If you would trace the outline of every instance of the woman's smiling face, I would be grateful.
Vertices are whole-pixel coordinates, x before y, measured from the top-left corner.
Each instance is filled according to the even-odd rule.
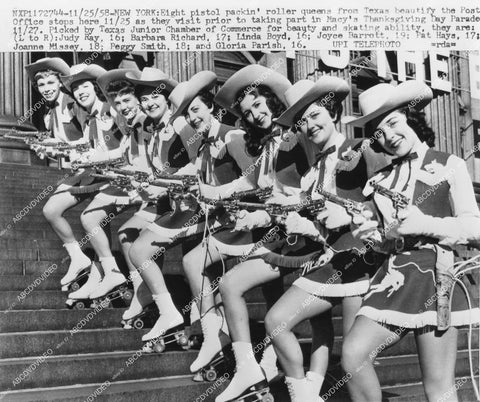
[[[75,82],[72,86],[72,92],[74,96],[76,101],[83,107],[88,110],[90,110],[94,103],[97,98],[94,85],[91,81],[85,80],[83,81]]]
[[[209,131],[211,125],[211,121],[212,117],[213,107],[209,108],[201,99],[199,96],[196,96],[189,105],[186,112],[186,120],[195,131],[199,133],[204,133]]]
[[[270,128],[272,124],[272,113],[269,108],[266,102],[266,98],[261,95],[255,96],[252,94],[247,94],[239,103],[240,110],[244,119],[252,125],[265,130]]]
[[[307,136],[309,140],[316,144],[325,144],[334,132],[335,128],[334,124],[329,112],[325,107],[312,103],[305,111],[302,115],[301,120],[298,124],[302,133]]]
[[[163,117],[165,113],[168,109],[168,104],[165,95],[159,93],[153,88],[148,88],[146,87],[142,89],[139,97],[142,108],[148,116],[157,121],[158,121]]]
[[[406,115],[398,110],[395,110],[383,118],[377,126],[375,135],[378,139],[379,143],[385,151],[398,157],[408,155],[419,140],[417,135],[413,129],[408,125]]]

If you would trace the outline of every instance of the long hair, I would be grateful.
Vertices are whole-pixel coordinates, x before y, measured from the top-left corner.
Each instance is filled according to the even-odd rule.
[[[399,112],[405,115],[407,124],[416,134],[421,142],[425,142],[430,147],[435,147],[435,134],[431,127],[428,124],[426,120],[426,114],[413,108],[405,107],[397,110]],[[375,138],[376,128],[376,124],[371,122],[366,124],[365,129],[369,136],[374,141],[371,141],[371,148],[377,152],[383,152],[383,149]],[[374,122],[378,122],[385,116],[375,119]]]
[[[259,84],[259,86],[252,88],[248,86],[239,90],[236,95],[236,106],[237,110],[240,110],[240,103],[246,95],[251,95],[255,97],[261,96],[265,97],[267,106],[272,114],[272,119],[280,116],[286,109],[285,105],[280,100],[275,93],[265,86]],[[248,122],[246,118],[242,115],[241,120],[242,126],[246,132],[245,136],[246,148],[247,152],[252,156],[257,156],[261,154],[263,147],[260,140],[266,135],[271,133],[274,123],[272,123],[272,126],[266,130],[258,127]]]

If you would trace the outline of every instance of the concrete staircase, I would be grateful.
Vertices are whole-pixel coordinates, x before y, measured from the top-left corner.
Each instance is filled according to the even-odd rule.
[[[56,236],[42,217],[43,199],[21,219],[13,222],[12,218],[49,185],[53,186],[65,173],[46,167],[34,167],[0,164],[0,178],[2,185],[0,192],[0,400],[9,401],[163,401],[211,401],[227,384],[224,377],[212,383],[196,383],[191,380],[189,366],[196,356],[197,351],[168,350],[162,354],[141,354],[141,336],[149,330],[126,330],[119,326],[123,309],[107,308],[96,313],[92,310],[68,310],[65,306],[66,294],[60,291],[60,280],[68,265],[67,255]],[[403,341],[384,352],[378,360],[377,372],[384,389],[385,399],[391,401],[425,401],[419,379],[420,373],[413,335],[409,334]],[[181,247],[177,247],[166,254],[165,275],[180,310],[189,303],[190,297],[187,284],[181,274]],[[322,394],[327,392],[343,375],[338,364],[341,347],[341,320],[339,308],[334,308],[335,343],[332,363]],[[265,307],[260,289],[253,289],[247,296],[251,319],[261,324],[265,314]],[[458,378],[468,376],[467,330],[462,330],[459,339],[457,370]],[[78,217],[88,201],[66,213],[79,239],[84,235]],[[309,324],[303,323],[296,329],[307,359],[311,342]],[[115,236],[116,230],[133,212],[128,212],[112,221],[113,247],[118,252],[119,246]],[[280,382],[272,387],[276,401],[289,401],[285,387]],[[463,401],[475,400],[469,380],[460,387],[460,395]],[[345,386],[339,389],[328,399],[334,401],[349,401]],[[478,356],[478,331],[474,331],[473,345]],[[286,287],[295,279],[293,274],[285,279]],[[263,334],[257,330],[256,337],[260,340]],[[50,268],[57,263],[57,269]]]

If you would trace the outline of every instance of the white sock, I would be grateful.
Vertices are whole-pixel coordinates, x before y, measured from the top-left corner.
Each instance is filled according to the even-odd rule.
[[[307,371],[306,376],[307,380],[310,381],[312,387],[316,395],[319,395],[320,393],[321,388],[323,384],[324,379],[324,375],[322,375],[312,371]]]
[[[118,271],[116,272],[120,273],[118,266],[114,257],[101,257],[100,260],[101,265],[104,270],[105,275],[106,275],[113,272],[114,271]]]
[[[75,241],[70,243],[66,243],[63,245],[72,260],[76,257],[78,258],[80,257],[84,257],[87,259],[89,259],[84,253],[81,249],[77,241]]]

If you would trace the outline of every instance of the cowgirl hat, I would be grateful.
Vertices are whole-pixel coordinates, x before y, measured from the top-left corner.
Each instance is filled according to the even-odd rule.
[[[350,116],[346,116],[341,120],[345,124],[350,124],[354,126],[361,127],[371,121],[387,114],[398,108],[407,107],[419,110],[423,108],[430,103],[433,98],[433,92],[424,82],[416,80],[412,80],[401,83],[397,86],[384,83],[378,84],[359,94],[359,104],[362,115],[361,117]]]
[[[66,75],[70,74],[70,68],[66,62],[62,59],[58,57],[49,58],[48,57],[40,59],[33,63],[25,66],[25,69],[31,81],[34,81],[34,78],[37,72],[41,71],[50,70],[58,72],[61,75]]]
[[[243,88],[250,87],[253,89],[261,85],[268,87],[283,103],[284,99],[283,95],[287,89],[293,86],[286,77],[272,69],[267,68],[261,65],[253,64],[245,67],[233,74],[225,83],[215,97],[215,102],[236,116],[241,117],[238,107],[237,93]]]
[[[191,77],[190,80],[183,82],[176,86],[169,96],[169,100],[173,108],[174,112],[171,117],[172,121],[182,114],[187,107],[198,94],[200,92],[205,90],[207,91],[212,89],[215,85],[217,81],[217,77],[216,74],[210,71],[201,71]]]
[[[172,91],[179,83],[175,80],[170,78],[167,74],[162,71],[158,69],[149,67],[145,67],[140,74],[133,72],[126,72],[126,78],[130,81],[136,86],[142,86],[151,87],[157,89],[160,94],[164,89],[169,95]]]
[[[114,69],[109,71],[108,71],[103,74],[97,78],[97,82],[100,88],[107,99],[109,98],[107,89],[112,82],[125,80],[130,81],[125,75],[130,72],[134,74],[139,70],[131,69]]]
[[[80,81],[87,80],[96,81],[98,77],[106,73],[106,70],[100,66],[95,64],[86,64],[82,63],[77,65],[72,66],[70,70],[70,75],[63,75],[60,77],[63,84],[67,89],[67,90],[71,92],[71,88],[74,83]]]
[[[301,111],[306,109],[312,103],[317,100],[325,104],[331,100],[337,102],[341,102],[350,93],[350,89],[348,85],[344,80],[337,77],[329,76],[322,76],[315,82],[311,80],[300,80],[285,92],[284,97],[288,109],[274,121],[277,123],[287,127],[291,127],[296,123],[294,119]]]

